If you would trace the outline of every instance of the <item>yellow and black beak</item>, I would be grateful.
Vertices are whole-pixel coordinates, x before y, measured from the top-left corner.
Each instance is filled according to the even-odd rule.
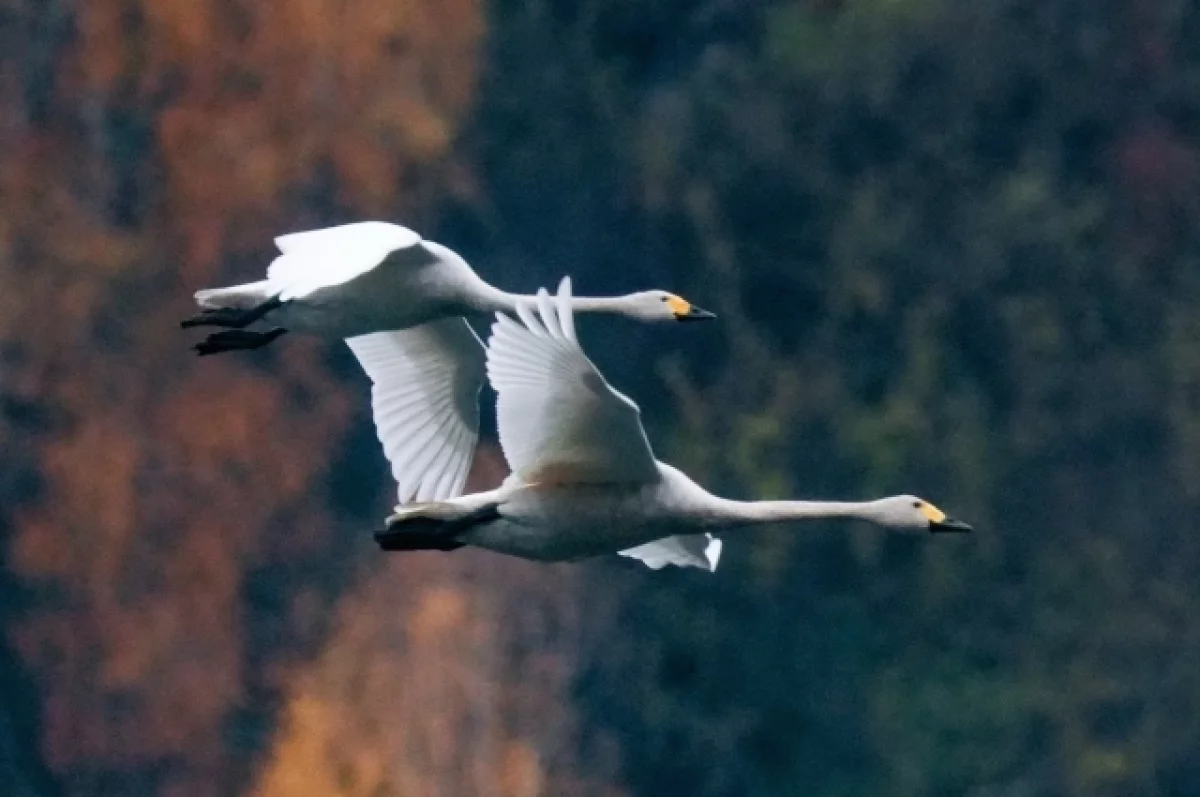
[[[682,298],[673,296],[667,300],[668,305],[674,315],[676,320],[681,321],[688,321],[710,319],[715,319],[717,315],[693,305]]]
[[[966,523],[946,516],[941,522],[930,522],[930,531],[934,533],[968,533],[973,531],[973,527]]]
[[[929,528],[932,533],[971,533],[973,529],[969,524],[949,517],[939,509],[926,502],[922,504],[920,508],[922,512],[929,520]]]

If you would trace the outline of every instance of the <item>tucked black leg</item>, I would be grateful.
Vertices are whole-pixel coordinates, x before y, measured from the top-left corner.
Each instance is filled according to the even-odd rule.
[[[234,328],[239,328],[248,325],[242,321],[248,311],[234,308],[220,308],[218,309],[206,309],[181,321],[180,326],[185,329],[206,326],[216,326]]]
[[[281,328],[273,328],[264,332],[259,332],[244,330],[228,330],[211,334],[193,347],[199,356],[204,356],[232,351],[257,349],[267,345],[277,338],[284,334],[288,330]]]
[[[410,506],[406,515],[398,515],[391,519],[386,529],[375,533],[375,539],[383,551],[406,551],[429,550],[453,551],[466,545],[455,538],[462,533],[479,524],[484,524],[498,519],[500,515],[495,504],[489,504],[450,520],[446,520],[422,515],[419,507]]]
[[[452,551],[465,546],[465,544],[446,536],[434,533],[416,533],[409,531],[384,530],[375,532],[374,537],[381,549],[389,552],[412,551]]]
[[[205,310],[180,322],[183,329],[204,326],[217,326],[235,329],[241,329],[261,319],[268,313],[280,307],[282,303],[278,297],[273,297],[254,307],[246,309],[232,308],[221,308]]]

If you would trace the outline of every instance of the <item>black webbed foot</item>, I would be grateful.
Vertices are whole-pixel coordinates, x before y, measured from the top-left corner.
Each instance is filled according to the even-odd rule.
[[[241,328],[248,324],[243,322],[246,311],[233,308],[221,308],[204,310],[180,322],[180,326],[184,329],[206,326],[217,326],[235,328]]]
[[[193,347],[199,356],[204,356],[238,350],[254,350],[267,345],[287,331],[283,328],[273,328],[264,332],[233,329],[211,334]]]
[[[390,552],[405,551],[452,551],[465,546],[465,544],[444,535],[435,533],[424,533],[408,531],[383,530],[375,532],[374,537],[381,550]]]
[[[447,520],[436,516],[454,508],[448,504],[433,502],[428,504],[416,503],[397,508],[396,514],[389,518],[387,528],[374,534],[375,540],[383,551],[409,551],[428,550],[451,551],[462,547],[466,544],[457,539],[459,535],[477,524],[485,524],[501,517],[495,503],[488,504]]]
[[[250,309],[226,308],[206,309],[182,321],[181,329],[205,326],[219,326],[234,329],[241,329],[261,319],[268,313],[280,307],[282,303],[278,297],[273,297]]]

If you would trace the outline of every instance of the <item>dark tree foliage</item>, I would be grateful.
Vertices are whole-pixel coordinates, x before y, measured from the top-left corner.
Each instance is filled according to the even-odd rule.
[[[477,136],[504,236],[594,282],[647,278],[683,292],[721,314],[724,336],[595,330],[586,342],[648,411],[657,448],[716,489],[743,496],[846,496],[915,491],[978,523],[971,540],[882,539],[875,530],[781,529],[728,539],[724,568],[714,579],[605,567],[594,589],[623,585],[617,617],[577,685],[592,720],[620,734],[630,786],[639,794],[1126,794],[1185,795],[1194,789],[1200,721],[1196,514],[1200,411],[1199,13],[1186,3],[850,1],[827,3],[667,3],[499,4]],[[674,390],[667,398],[640,374],[655,359]]]
[[[416,1],[16,0],[0,5],[0,559],[0,791],[20,795],[501,795],[1190,796],[1200,775],[1200,296],[1200,8],[1167,0],[663,0]],[[589,294],[664,287],[719,313],[720,323],[679,329],[581,318],[580,337],[613,384],[640,401],[655,450],[715,491],[738,497],[865,498],[898,491],[920,494],[978,527],[970,539],[905,538],[834,524],[729,534],[719,573],[648,571],[622,559],[549,569],[477,553],[380,559],[366,534],[392,496],[367,414],[365,379],[342,348],[297,340],[264,355],[197,364],[173,329],[194,288],[258,275],[277,232],[365,217],[393,218],[454,246],[499,286],[528,291],[568,273]],[[496,450],[485,444],[473,485],[504,477]]]

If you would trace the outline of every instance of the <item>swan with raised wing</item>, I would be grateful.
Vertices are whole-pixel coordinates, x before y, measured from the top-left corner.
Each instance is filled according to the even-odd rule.
[[[788,501],[736,501],[713,496],[675,468],[654,458],[635,403],[611,387],[584,353],[576,338],[568,278],[564,278],[555,298],[540,290],[534,301],[517,303],[517,320],[497,313],[487,348],[487,374],[496,392],[500,443],[512,472],[499,488],[452,499],[401,505],[375,539],[384,550],[453,550],[467,545],[539,561],[571,561],[612,552],[636,558],[657,569],[667,564],[715,569],[722,547],[714,532],[763,524],[852,518],[901,532],[967,532],[972,527],[948,516],[925,499],[904,495],[863,502]]]
[[[181,322],[184,328],[208,326],[227,327],[194,346],[199,355],[261,348],[290,330],[330,337],[344,337],[372,381],[372,403],[377,432],[398,484],[398,501],[442,499],[461,494],[478,438],[478,397],[486,376],[484,347],[463,316],[515,311],[517,306],[534,298],[502,291],[481,280],[459,254],[402,226],[375,220],[283,235],[274,240],[281,253],[269,266],[266,279],[237,286],[200,290],[194,296],[203,311]],[[616,314],[647,322],[689,321],[716,317],[674,294],[655,290],[614,297],[578,297],[571,300],[574,311]],[[262,332],[246,328],[260,320],[276,325]]]

